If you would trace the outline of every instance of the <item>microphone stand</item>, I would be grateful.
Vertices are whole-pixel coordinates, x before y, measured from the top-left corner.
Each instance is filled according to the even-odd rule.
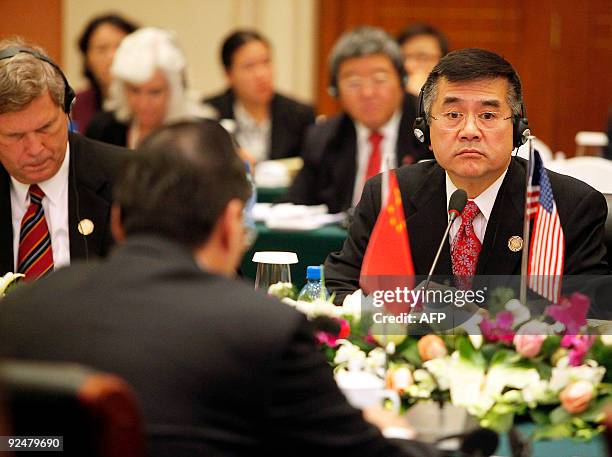
[[[435,269],[443,248],[448,237],[451,228],[454,221],[458,215],[458,212],[452,209],[449,213],[449,221],[441,242],[439,246],[433,262],[427,277],[424,285],[423,290],[427,290]]]

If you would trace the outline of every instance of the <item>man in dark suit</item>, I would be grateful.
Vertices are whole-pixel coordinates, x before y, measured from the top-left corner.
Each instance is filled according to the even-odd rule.
[[[116,188],[116,204],[112,212],[112,231],[120,244],[104,263],[71,266],[31,285],[18,288],[3,300],[0,316],[0,354],[23,359],[74,361],[119,374],[131,384],[140,400],[151,445],[150,456],[214,455],[431,455],[425,446],[409,442],[406,454],[389,443],[348,404],[337,387],[322,352],[316,348],[309,322],[298,312],[230,278],[245,249],[244,203],[251,192],[241,163],[234,150],[228,133],[213,120],[198,124],[185,122],[165,127],[147,139],[128,164]]]
[[[55,268],[69,264],[72,259],[106,255],[112,241],[109,225],[113,180],[125,156],[122,149],[102,144],[68,132],[70,106],[74,95],[60,69],[46,57],[40,48],[31,47],[18,40],[6,40],[0,44],[0,162],[0,213],[3,228],[0,232],[0,272],[19,271],[33,279]],[[28,233],[22,229],[31,215],[28,211],[34,206],[31,190],[36,188],[42,192],[42,210],[41,225],[46,227],[42,246],[46,246],[45,257],[23,257]]]
[[[287,195],[289,201],[299,204],[327,204],[330,212],[339,212],[354,206],[359,200],[365,181],[379,172],[405,164],[415,163],[423,159],[431,158],[431,153],[416,141],[412,133],[412,125],[416,116],[415,97],[404,93],[403,82],[405,73],[401,51],[393,39],[382,30],[371,27],[360,27],[343,35],[332,50],[329,63],[331,77],[330,92],[340,99],[344,112],[311,128],[308,132],[303,153],[304,165]]]
[[[237,30],[226,36],[221,49],[221,59],[230,87],[222,93],[205,99],[203,103],[208,103],[216,109],[220,119],[233,119],[236,123],[235,135],[240,145],[257,161],[268,159],[277,159],[298,156],[302,153],[304,135],[308,126],[314,123],[315,113],[312,107],[275,92],[273,85],[273,69],[270,45],[267,39],[255,30]]]
[[[456,188],[465,189],[469,198],[466,208],[451,228],[448,246],[444,248],[434,274],[447,276],[474,275],[519,275],[521,271],[522,240],[525,199],[526,161],[512,157],[512,150],[522,143],[521,138],[527,130],[519,77],[509,63],[496,54],[481,49],[465,49],[452,52],[442,59],[429,76],[422,93],[424,110],[415,126],[434,153],[436,160],[397,170],[414,266],[416,275],[427,275],[448,222],[447,207],[451,195]],[[565,239],[564,275],[608,274],[603,237],[607,209],[604,197],[588,185],[571,177],[548,172]],[[348,294],[359,288],[359,277],[364,254],[381,206],[381,177],[367,183],[342,250],[329,256],[326,262],[326,284],[336,293],[339,303]],[[462,249],[465,245],[474,247],[470,254]],[[466,265],[466,256],[474,261]]]

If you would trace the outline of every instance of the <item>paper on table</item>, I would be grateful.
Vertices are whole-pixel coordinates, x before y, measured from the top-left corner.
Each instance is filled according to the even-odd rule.
[[[345,217],[344,213],[332,214],[328,214],[328,209],[326,205],[307,206],[303,205],[295,205],[287,203],[274,205],[267,203],[255,204],[252,214],[255,220],[265,222],[267,227],[278,230],[297,231],[311,230],[319,228],[325,225],[341,222]]]

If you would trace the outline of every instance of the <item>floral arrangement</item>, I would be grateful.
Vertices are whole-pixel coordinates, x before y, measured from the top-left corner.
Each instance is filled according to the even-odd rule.
[[[545,309],[544,316],[532,317],[529,309],[511,297],[512,291],[501,289],[495,291],[493,300],[500,311],[493,316],[477,314],[460,328],[436,334],[410,335],[410,331],[400,335],[381,335],[361,318],[362,296],[360,291],[347,298],[342,307],[323,301],[297,302],[280,294],[284,301],[305,313],[313,320],[325,315],[337,324],[335,329],[317,332],[317,339],[335,370],[358,370],[372,373],[386,380],[387,387],[396,390],[401,396],[404,410],[421,401],[451,402],[455,406],[463,407],[485,427],[500,432],[507,432],[517,420],[529,420],[536,424],[533,439],[550,439],[571,438],[588,440],[603,430],[604,405],[612,399],[612,335],[598,334],[597,329],[589,328],[586,319],[589,301],[586,296],[576,293]]]
[[[0,299],[4,296],[9,288],[13,286],[19,279],[25,276],[25,275],[18,273],[7,272],[4,276],[0,277]]]

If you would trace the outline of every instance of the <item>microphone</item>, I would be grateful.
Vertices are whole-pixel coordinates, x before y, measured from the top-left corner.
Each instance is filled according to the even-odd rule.
[[[448,212],[448,224],[440,244],[424,285],[423,289],[426,290],[429,284],[434,271],[439,259],[441,252],[446,241],[452,225],[456,218],[461,214],[467,203],[467,192],[462,189],[458,189],[454,191],[450,198]]]

